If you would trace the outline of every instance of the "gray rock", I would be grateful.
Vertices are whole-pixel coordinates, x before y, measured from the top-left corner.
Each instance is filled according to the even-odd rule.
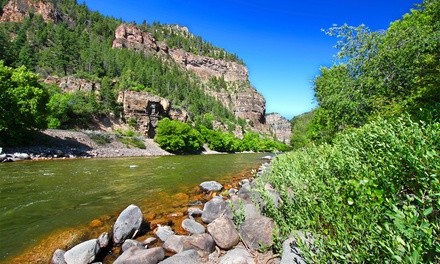
[[[238,192],[238,190],[234,188],[232,188],[228,190],[228,192],[229,196],[236,195]]]
[[[30,155],[26,153],[14,153],[13,157],[14,155],[14,159],[15,158],[19,160],[23,160],[30,159]]]
[[[226,208],[226,202],[220,197],[213,197],[211,200],[206,203],[205,203],[203,211],[201,218],[204,223],[210,223],[220,216],[225,212]]]
[[[257,250],[262,246],[267,247],[271,247],[273,244],[273,234],[274,224],[273,220],[267,217],[263,216],[259,216],[259,217],[247,219],[241,224],[240,229],[240,233],[242,238],[246,244],[248,246],[253,249]]]
[[[302,257],[301,258],[301,253],[299,249],[296,245],[296,239],[293,238],[289,238],[283,242],[283,251],[280,264],[288,264],[293,263],[302,264],[306,264]]]
[[[145,245],[150,245],[157,241],[157,238],[153,237],[148,237],[150,238],[145,239],[143,243]]]
[[[245,219],[257,218],[257,217],[261,216],[260,211],[254,204],[244,204],[243,203],[242,208],[244,211]]]
[[[100,248],[104,248],[108,246],[110,241],[109,233],[105,232],[101,234],[98,238],[97,242]]]
[[[132,238],[136,235],[140,228],[143,221],[143,216],[140,208],[135,205],[130,205],[125,209],[123,210],[117,219],[113,229],[113,239],[116,244],[120,244],[124,242],[124,240],[128,238]]]
[[[114,264],[156,264],[160,261],[164,259],[165,255],[163,248],[159,247],[148,249],[143,249],[135,247],[131,247],[117,258]]]
[[[166,226],[160,226],[159,224],[157,231],[155,233],[158,238],[163,242],[165,242],[168,238],[170,236],[175,234],[171,228],[172,227]]]
[[[67,264],[85,264],[92,263],[98,253],[99,253],[100,249],[97,239],[93,239],[86,241],[75,246],[64,254],[64,258]]]
[[[136,240],[128,239],[126,240],[125,240],[121,247],[122,251],[125,251],[132,247],[145,248],[142,244],[143,243],[141,243]]]
[[[179,253],[183,251],[183,246],[184,238],[186,237],[179,235],[173,235],[169,236],[163,245],[163,248],[167,251],[174,253]]]
[[[7,155],[5,154],[0,154],[0,162],[1,162],[6,159]]]
[[[51,264],[67,264],[64,258],[65,251],[60,249],[56,249],[54,253],[51,260]]]
[[[190,218],[195,216],[199,216],[202,215],[203,212],[200,208],[196,207],[190,207],[188,210],[188,215]]]
[[[187,250],[182,252],[168,258],[161,262],[159,263],[162,264],[195,264],[202,263],[202,262],[196,250]]]
[[[235,248],[235,249],[228,251],[227,254],[220,258],[219,264],[255,264],[255,262],[252,255],[246,250],[242,248]],[[294,262],[290,263],[293,264],[293,263]]]
[[[275,190],[269,183],[266,183],[264,188],[271,198],[273,203],[274,204],[277,209],[278,207],[280,202],[282,201],[280,195]]]
[[[215,181],[206,181],[204,182],[203,182],[199,185],[202,191],[207,192],[213,191],[217,192],[221,190],[224,187],[221,184]]]
[[[205,233],[205,227],[199,223],[192,219],[184,219],[182,223],[182,228],[192,234],[201,234]]]
[[[221,248],[227,250],[238,244],[240,240],[239,234],[235,228],[234,224],[233,224],[232,220],[224,216],[218,218],[212,222],[207,226],[208,233],[212,236],[216,244]]]
[[[202,234],[199,234],[193,235],[189,237],[185,237],[183,241],[183,250],[187,250],[192,249],[203,252],[212,253],[215,249],[215,243],[211,235],[210,235],[206,233]]]

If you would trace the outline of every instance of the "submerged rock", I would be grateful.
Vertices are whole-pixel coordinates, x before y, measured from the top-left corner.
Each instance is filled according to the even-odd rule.
[[[213,191],[216,192],[220,191],[223,187],[221,184],[215,181],[206,181],[204,182],[203,182],[199,185],[202,191],[209,192]]]
[[[135,205],[130,205],[125,209],[123,210],[117,219],[113,229],[114,236],[113,239],[116,244],[120,244],[124,242],[128,238],[133,238],[139,231],[141,227],[143,220],[143,216],[140,208]]]

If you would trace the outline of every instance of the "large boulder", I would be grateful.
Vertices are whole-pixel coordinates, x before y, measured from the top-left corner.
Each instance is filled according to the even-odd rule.
[[[182,252],[168,258],[161,262],[159,263],[162,264],[195,264],[202,263],[202,262],[196,250],[187,250]]]
[[[255,262],[251,254],[246,250],[242,248],[235,248],[235,249],[228,251],[224,256],[220,258],[219,264],[254,264]]]
[[[226,202],[222,199],[224,198],[218,197],[216,196],[206,203],[205,203],[202,215],[202,221],[205,223],[210,223],[223,214],[226,210]]]
[[[239,234],[235,228],[234,224],[233,224],[232,220],[224,216],[216,219],[207,226],[208,232],[213,238],[216,244],[221,248],[226,250],[230,249],[234,246],[237,245],[240,240]]]
[[[57,249],[54,253],[53,255],[50,263],[53,264],[67,264],[64,257],[65,251],[60,249]]]
[[[158,238],[163,242],[165,242],[168,238],[170,236],[175,234],[171,227],[169,226],[163,226],[159,225],[155,233]]]
[[[207,181],[203,182],[199,185],[202,191],[206,192],[210,192],[212,191],[217,192],[222,190],[223,186],[219,183],[215,181]]]
[[[246,219],[240,226],[240,233],[242,238],[248,247],[256,250],[263,246],[264,247],[271,247],[273,244],[273,234],[274,224],[273,220],[267,217],[263,216],[258,216],[258,217]]]
[[[135,205],[130,205],[125,209],[123,210],[117,219],[113,229],[113,239],[116,244],[120,244],[124,242],[128,238],[133,238],[139,231],[143,222],[143,216],[140,208]]]
[[[192,234],[201,234],[205,233],[205,227],[193,219],[184,219],[182,223],[182,228]]]
[[[183,249],[186,250],[193,249],[203,254],[204,252],[208,253],[212,253],[215,249],[215,243],[211,235],[205,233],[203,234],[198,234],[187,237],[184,238],[183,243]]]
[[[163,248],[167,251],[173,253],[179,253],[183,251],[184,249],[183,243],[185,238],[184,236],[178,235],[172,235],[170,236],[169,236],[163,245]]]
[[[86,241],[75,246],[64,254],[64,258],[67,264],[85,264],[92,263],[101,249],[100,247],[97,239],[92,239],[87,241]]]
[[[136,247],[131,247],[117,258],[114,264],[156,264],[160,261],[164,259],[165,255],[164,249],[160,247],[157,247],[149,249],[143,249]]]

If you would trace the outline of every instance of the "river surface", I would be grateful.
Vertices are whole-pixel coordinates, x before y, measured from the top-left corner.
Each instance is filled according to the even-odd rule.
[[[143,204],[142,211],[151,202],[169,202],[179,196],[171,196],[177,193],[184,193],[206,180],[217,180],[221,182],[226,182],[234,176],[257,167],[261,160],[262,154],[233,154],[229,155],[204,155],[98,159],[85,159],[19,162],[13,163],[0,163],[0,262],[19,254],[38,243],[44,238],[58,230],[80,226],[104,215],[118,213],[130,204]]]

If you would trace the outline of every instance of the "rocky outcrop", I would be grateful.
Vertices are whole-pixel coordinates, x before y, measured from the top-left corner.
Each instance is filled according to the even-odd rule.
[[[171,59],[200,78],[202,82],[206,83],[213,78],[222,78],[229,83],[239,83],[240,89],[231,91],[224,90],[220,91],[210,88],[207,84],[206,93],[212,96],[233,112],[236,118],[241,118],[247,121],[250,126],[261,132],[267,132],[267,128],[265,125],[265,99],[259,92],[248,83],[248,70],[244,65],[230,61],[215,59],[210,57],[197,55],[190,53],[180,49],[170,49],[164,42],[157,42],[149,33],[144,32],[134,25],[122,24],[115,30],[115,39],[113,42],[113,48],[126,48],[147,54],[157,55],[161,56],[165,59]]]
[[[277,113],[273,113],[271,114],[266,115],[266,122],[268,126],[270,131],[278,140],[287,144],[291,143],[290,142],[291,132],[291,122],[279,114]]]
[[[22,21],[31,14],[36,14],[41,15],[44,21],[49,22],[66,22],[71,25],[74,22],[64,14],[58,10],[54,4],[54,1],[32,0],[10,0],[4,7],[1,13],[0,22],[20,22]]]
[[[44,83],[49,84],[55,85],[59,87],[65,92],[73,92],[77,91],[90,92],[97,92],[99,91],[101,86],[100,82],[96,81],[92,81],[80,78],[77,78],[73,76],[60,77],[54,76],[48,76],[44,81]]]
[[[183,122],[187,122],[188,115],[186,111],[184,110],[172,108],[171,102],[164,98],[145,92],[123,91],[118,94],[118,103],[122,103],[123,107],[124,115],[128,123],[134,125],[136,129],[144,135],[154,139],[155,133],[155,129],[159,120],[164,117],[168,117],[174,120],[178,120]]]

